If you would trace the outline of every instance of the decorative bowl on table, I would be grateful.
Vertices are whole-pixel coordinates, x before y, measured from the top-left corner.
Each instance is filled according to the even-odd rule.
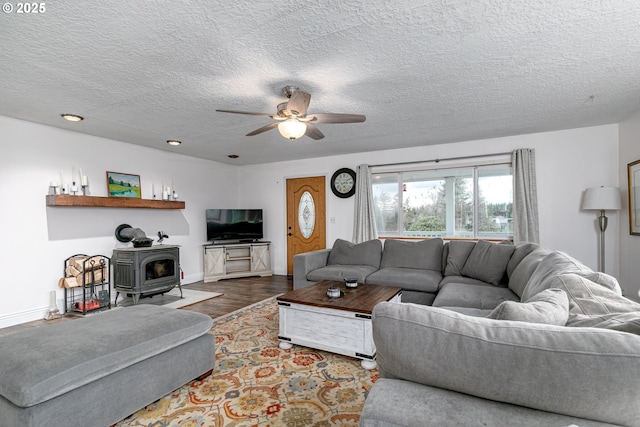
[[[341,292],[339,288],[335,286],[332,286],[327,289],[327,296],[331,298],[337,298],[341,296]]]
[[[346,278],[345,280],[344,278],[345,286],[348,288],[357,288],[358,284],[357,278]]]

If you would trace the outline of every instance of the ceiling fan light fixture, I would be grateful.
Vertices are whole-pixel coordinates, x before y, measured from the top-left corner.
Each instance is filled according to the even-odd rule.
[[[278,124],[278,129],[281,135],[286,138],[292,140],[298,139],[304,135],[307,129],[306,124],[301,122],[294,118],[290,118]]]

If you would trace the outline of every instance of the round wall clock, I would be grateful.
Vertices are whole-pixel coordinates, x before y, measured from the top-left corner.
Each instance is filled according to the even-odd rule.
[[[341,168],[334,173],[331,179],[330,184],[332,192],[338,197],[343,198],[347,198],[353,196],[355,192],[356,173],[352,169],[346,168]]]

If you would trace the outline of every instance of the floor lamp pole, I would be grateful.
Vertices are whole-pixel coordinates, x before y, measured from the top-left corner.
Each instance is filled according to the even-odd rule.
[[[600,210],[599,222],[600,234],[600,243],[598,265],[598,271],[605,273],[605,233],[608,223],[608,219],[605,214],[605,210]]]

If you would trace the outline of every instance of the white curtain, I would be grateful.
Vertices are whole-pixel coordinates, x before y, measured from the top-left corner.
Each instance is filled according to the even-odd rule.
[[[373,197],[371,183],[371,174],[368,164],[357,165],[356,174],[355,209],[354,218],[354,223],[353,242],[358,243],[377,238],[377,230],[373,206]]]
[[[539,224],[537,194],[535,159],[535,149],[515,149],[512,154],[512,161],[514,181],[514,209],[513,213],[514,229],[514,243],[527,242],[539,243]]]

